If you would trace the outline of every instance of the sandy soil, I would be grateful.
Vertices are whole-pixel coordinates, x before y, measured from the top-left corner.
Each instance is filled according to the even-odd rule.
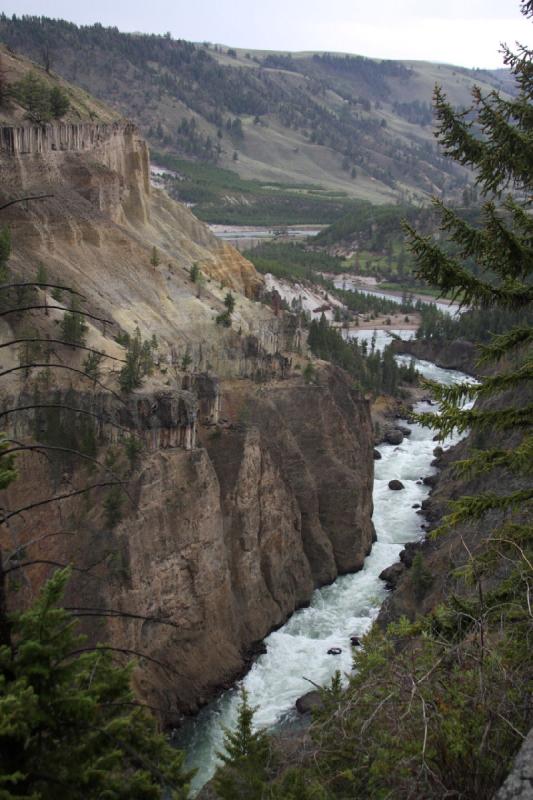
[[[405,321],[406,314],[400,313],[396,314],[391,314],[381,315],[374,319],[369,320],[359,317],[359,326],[350,325],[350,330],[415,330],[419,327],[421,320],[420,315],[416,313],[408,314],[409,322]],[[390,319],[390,323],[386,322]]]

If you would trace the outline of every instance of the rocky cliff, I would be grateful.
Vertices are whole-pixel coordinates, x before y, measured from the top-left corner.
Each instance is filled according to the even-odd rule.
[[[367,401],[354,391],[341,371],[318,365],[311,383],[300,377],[303,358],[293,350],[294,321],[255,301],[263,282],[251,264],[228,245],[221,245],[194,215],[148,184],[148,149],[132,124],[111,117],[85,118],[79,106],[79,118],[43,127],[25,125],[16,107],[0,129],[0,204],[27,194],[52,195],[36,202],[12,205],[1,214],[11,230],[13,249],[9,267],[14,279],[32,280],[42,264],[50,282],[73,287],[83,295],[83,307],[100,320],[88,318],[87,345],[106,353],[98,383],[63,369],[26,370],[5,375],[0,398],[0,421],[13,442],[38,443],[36,449],[17,453],[19,476],[3,498],[9,514],[0,537],[12,607],[27,602],[52,569],[61,564],[74,565],[66,604],[80,617],[91,641],[101,640],[140,656],[135,678],[138,691],[171,725],[244,670],[256,643],[309,599],[314,588],[361,566],[372,544],[372,428]],[[126,352],[116,339],[137,328],[145,339],[158,338],[153,374],[133,394],[120,392],[116,376]],[[46,339],[57,340],[64,306],[44,287],[33,295],[39,308],[30,314],[9,314],[0,331],[4,343],[30,329]],[[50,340],[46,357],[53,363],[81,370],[86,354]],[[230,328],[215,324],[229,289],[235,302]],[[16,366],[23,351],[2,349],[2,367]],[[192,283],[190,269],[195,264],[204,276],[203,283]],[[7,68],[21,70],[21,60],[7,55]],[[18,572],[18,562],[33,562]]]
[[[111,466],[95,473],[69,457],[50,459],[50,451],[19,457],[20,479],[6,492],[7,507],[14,509],[39,499],[64,495],[92,483],[92,493],[35,508],[32,513],[10,519],[10,533],[1,541],[5,555],[39,562],[24,571],[29,590],[35,589],[53,564],[76,564],[66,604],[81,610],[89,636],[150,656],[135,674],[139,691],[169,724],[207,700],[218,687],[230,684],[246,667],[255,644],[308,600],[314,588],[361,567],[373,541],[372,510],[372,429],[366,400],[352,390],[341,371],[324,366],[316,384],[308,385],[298,376],[264,387],[245,380],[218,386],[196,388],[204,408],[196,442],[197,394],[188,390],[135,395],[122,406],[107,395],[56,395],[56,402],[99,413],[93,433],[98,461]],[[88,440],[81,415],[62,411],[59,419],[38,411],[13,415],[7,431],[20,441],[37,427],[48,434],[47,442],[62,441],[61,428],[77,429]],[[141,439],[143,446],[133,464],[128,462],[120,444],[124,426]],[[110,484],[117,475],[124,483],[116,519],[109,514]],[[7,398],[2,409],[28,404],[29,397]],[[90,609],[112,609],[105,617],[92,618]],[[221,424],[210,422],[220,401]]]

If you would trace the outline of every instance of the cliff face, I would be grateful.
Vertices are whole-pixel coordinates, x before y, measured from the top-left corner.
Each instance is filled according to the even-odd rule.
[[[0,156],[5,184],[19,184],[27,190],[43,187],[74,186],[79,194],[115,222],[147,223],[149,216],[148,206],[150,194],[148,147],[132,123],[122,121],[110,124],[88,123],[59,123],[44,125],[0,126]],[[89,154],[93,162],[92,168],[75,155]],[[99,166],[107,169],[107,174],[103,173]]]
[[[161,663],[142,661],[136,673],[137,689],[170,725],[176,722],[180,712],[193,710],[245,669],[254,644],[308,600],[314,588],[332,580],[339,574],[360,568],[372,542],[372,429],[367,402],[350,387],[341,371],[323,367],[317,385],[308,385],[296,377],[264,387],[244,380],[217,385],[204,379],[187,390],[133,396],[123,408],[107,396],[71,395],[55,399],[98,413],[102,422],[95,431],[99,461],[111,464],[111,472],[126,481],[118,521],[112,524],[106,511],[110,488],[99,485],[112,479],[108,473],[89,479],[96,487],[89,495],[47,505],[11,522],[11,531],[1,542],[4,554],[37,538],[41,541],[25,547],[24,558],[76,564],[66,604],[81,609],[108,609],[138,616],[126,617],[83,618],[90,637],[145,654]],[[27,454],[18,460],[22,476],[7,491],[7,504],[12,509],[38,497],[57,496],[87,484],[89,472],[76,462],[53,461]],[[117,445],[123,433],[117,426],[126,426],[142,438],[144,447],[132,468]],[[44,420],[30,411],[11,423],[12,434],[22,438]],[[26,573],[30,585],[37,586],[51,567],[38,564]],[[3,408],[27,402],[25,396],[7,400]],[[196,396],[200,396],[200,426],[195,440],[195,425],[198,414]],[[70,421],[67,414],[62,424],[81,425],[81,415]],[[210,421],[219,415],[224,422],[217,426]],[[47,535],[66,528],[64,535]]]
[[[298,325],[255,300],[264,283],[251,264],[230,246],[221,243],[189,211],[149,185],[148,149],[134,126],[97,107],[84,119],[85,98],[66,122],[43,126],[24,125],[21,109],[0,118],[0,204],[25,194],[52,196],[4,210],[1,221],[11,228],[13,251],[8,265],[15,279],[33,280],[38,264],[44,265],[50,282],[73,287],[84,296],[83,309],[112,323],[88,319],[87,344],[115,359],[101,362],[99,384],[62,369],[10,373],[0,395],[0,418],[12,440],[39,443],[38,449],[17,454],[18,477],[2,499],[11,511],[32,505],[0,528],[0,546],[5,566],[24,559],[33,562],[23,570],[22,591],[9,591],[10,606],[25,605],[56,565],[74,564],[65,604],[80,616],[88,638],[143,655],[135,674],[137,690],[172,725],[183,711],[192,711],[245,669],[255,644],[309,599],[314,588],[360,566],[372,543],[372,427],[367,402],[353,391],[342,372],[322,366],[309,386],[294,368],[301,359],[293,346]],[[134,393],[120,393],[116,377],[126,351],[114,338],[120,330],[132,334],[137,326],[145,339],[158,338],[153,374]],[[3,342],[23,334],[26,324],[48,340],[58,339],[63,310],[47,289],[33,295],[47,310],[9,318],[0,331]],[[86,353],[50,340],[47,351],[51,363],[82,369]],[[230,329],[215,323],[230,289],[235,302]],[[15,366],[20,353],[7,347],[2,352],[2,368]],[[8,53],[6,64],[19,78],[28,65]],[[195,263],[204,277],[200,285],[192,282],[189,270]],[[10,590],[18,586],[15,571],[7,573]],[[40,408],[11,411],[36,404]],[[70,86],[71,101],[79,99]]]

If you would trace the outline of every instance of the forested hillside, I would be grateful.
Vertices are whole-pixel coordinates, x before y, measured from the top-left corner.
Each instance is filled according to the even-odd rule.
[[[303,195],[316,198],[336,191],[338,199],[354,197],[376,201],[422,199],[433,193],[450,197],[460,196],[469,178],[462,168],[441,156],[432,135],[431,95],[435,81],[443,85],[453,103],[464,103],[473,79],[486,91],[500,87],[507,75],[418,62],[377,61],[357,56],[321,53],[280,54],[229,49],[207,43],[199,45],[163,36],[124,33],[97,25],[82,27],[63,21],[27,16],[21,18],[0,16],[0,41],[113,105],[138,123],[154,149],[197,162],[233,168],[242,178],[258,180],[258,191],[278,182],[295,185],[294,203]],[[226,198],[229,205],[254,203],[254,195],[242,199],[237,191]]]

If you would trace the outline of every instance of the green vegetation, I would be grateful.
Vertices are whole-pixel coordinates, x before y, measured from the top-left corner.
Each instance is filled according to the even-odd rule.
[[[230,315],[230,317],[234,310],[235,306],[235,299],[231,292],[228,292],[225,297],[224,300],[224,305],[225,305],[229,315]]]
[[[341,273],[345,268],[343,260],[329,255],[311,250],[305,245],[298,243],[267,242],[245,252],[246,256],[262,274],[270,273],[276,277],[296,281],[306,280],[324,285],[326,282],[320,273],[325,272]]]
[[[150,262],[151,266],[155,268],[156,267],[161,263],[160,257],[157,248],[153,246],[151,251]]]
[[[433,386],[441,414],[420,414],[417,418],[444,437],[454,430],[473,432],[466,458],[454,466],[453,498],[434,535],[443,554],[452,553],[453,544],[463,544],[462,566],[450,565],[451,575],[432,574],[419,551],[403,581],[404,597],[414,600],[413,622],[403,618],[384,631],[376,625],[354,653],[354,668],[344,689],[339,674],[323,694],[324,708],[314,713],[312,757],[264,787],[263,798],[296,797],[300,800],[338,800],[419,797],[428,800],[455,797],[484,800],[496,793],[532,724],[531,693],[531,587],[533,583],[533,531],[531,527],[533,448],[531,393],[533,328],[530,319],[521,318],[482,346],[480,361],[493,369],[478,385]],[[529,315],[533,301],[531,245],[532,236],[533,76],[531,51],[522,50],[517,57],[506,50],[505,59],[519,81],[520,95],[508,101],[496,94],[483,98],[474,90],[474,104],[467,115],[455,110],[438,89],[435,98],[441,143],[452,157],[476,170],[478,185],[485,199],[482,232],[441,204],[441,239],[426,237],[409,228],[410,244],[422,278],[457,296],[481,314],[515,313]],[[424,614],[426,594],[437,578],[454,592]],[[533,2],[523,2],[522,11],[533,18]],[[299,781],[297,794],[287,793],[288,781]],[[477,489],[459,498],[461,484]],[[453,257],[442,236],[447,234],[455,248]],[[474,408],[463,408],[464,399],[478,400]],[[469,268],[472,258],[479,264],[477,274]],[[504,194],[511,186],[516,194]],[[327,345],[327,328],[322,338]]]
[[[194,203],[194,214],[209,223],[249,225],[270,225],[321,224],[332,222],[354,205],[350,198],[310,185],[289,185],[270,182],[265,184],[259,181],[242,179],[236,172],[209,164],[191,162],[157,151],[152,154],[156,163],[179,174],[179,178],[165,177],[166,188],[173,197],[181,202]]]
[[[89,353],[83,362],[83,368],[87,376],[93,380],[95,384],[100,379],[100,368],[103,356],[99,353],[95,352],[96,353]]]
[[[371,276],[378,280],[381,288],[412,291],[433,296],[437,296],[437,290],[431,286],[420,276],[415,274],[416,260],[406,247],[404,223],[428,236],[438,224],[438,214],[435,208],[420,208],[407,205],[388,205],[376,206],[369,203],[360,202],[355,209],[319,233],[313,242],[327,249],[339,245],[347,251],[356,251],[345,263],[345,268],[356,275]],[[477,193],[475,192],[476,204],[460,205],[455,208],[455,212],[465,224],[480,228],[482,213],[477,202]],[[451,238],[442,242],[443,250],[452,257],[457,254],[457,247]],[[466,265],[474,274],[478,274],[479,268],[474,259],[469,258]],[[471,191],[464,189],[466,194],[470,199]]]
[[[217,796],[223,800],[234,800],[239,797],[248,800],[262,800],[264,796],[265,784],[273,764],[273,744],[264,731],[253,732],[253,724],[254,708],[249,705],[247,693],[243,686],[241,690],[241,697],[235,729],[231,731],[226,729],[224,739],[224,752],[218,754],[222,762],[215,775],[213,783]]]
[[[405,292],[401,299],[400,303],[387,298],[368,294],[363,291],[353,291],[333,289],[335,296],[339,299],[352,311],[359,314],[370,314],[403,313],[407,314],[415,312],[422,313],[429,304],[419,301],[414,301],[411,295]]]
[[[142,386],[144,378],[153,372],[154,365],[153,352],[157,347],[157,340],[153,336],[151,340],[142,340],[139,328],[137,326],[133,338],[126,334],[122,337],[121,342],[126,348],[126,362],[119,375],[119,381],[121,389],[125,392],[129,392]]]
[[[197,264],[195,262],[190,268],[190,278],[193,283],[197,282],[200,275],[200,270]]]
[[[38,341],[27,341],[19,346],[18,353],[19,363],[24,369],[23,374],[26,379],[31,373],[31,365],[38,360],[43,353],[42,344]],[[21,337],[30,339],[38,337],[38,333],[34,328],[28,327],[22,329],[20,333]],[[48,357],[46,352],[44,357]]]
[[[103,507],[105,512],[106,523],[109,528],[113,528],[119,523],[122,518],[122,508],[123,498],[120,486],[116,485],[110,488],[103,503]]]
[[[431,573],[425,565],[422,553],[418,552],[414,556],[411,568],[411,577],[414,593],[417,600],[421,601],[433,583],[433,578]]]
[[[340,331],[328,325],[324,315],[322,315],[320,321],[313,320],[309,327],[308,344],[313,354],[322,359],[330,361],[346,370],[354,379],[357,386],[362,390],[395,395],[398,391],[401,383],[413,384],[417,382],[417,374],[412,363],[409,367],[397,364],[389,346],[382,353],[374,349],[373,341],[369,350],[365,341],[360,343],[357,339],[344,339]]]
[[[423,310],[421,323],[416,334],[417,338],[439,340],[448,340],[463,339],[477,343],[484,343],[490,341],[495,334],[502,334],[518,326],[531,325],[533,321],[533,312],[529,309],[514,310],[502,308],[470,309],[464,312],[459,317],[453,317],[441,311],[434,304],[427,304]]]
[[[85,344],[85,338],[88,327],[83,316],[79,313],[80,305],[76,296],[72,296],[70,303],[70,311],[65,311],[61,324],[61,338],[73,346]]]
[[[154,721],[142,706],[136,702],[130,687],[132,665],[122,667],[114,666],[111,650],[105,647],[89,648],[76,632],[72,615],[60,607],[69,574],[68,570],[57,571],[43,588],[39,597],[27,612],[12,614],[0,646],[0,795],[5,800],[31,797],[46,800],[70,800],[74,797],[96,798],[172,798],[182,800],[187,796],[187,777],[183,769],[183,754],[169,745],[163,735],[157,733]],[[0,474],[5,475],[5,466],[2,462]]]
[[[143,449],[143,441],[136,436],[130,435],[124,441],[125,452],[128,459],[131,471],[133,471],[138,464],[139,456]]]
[[[9,276],[9,269],[7,265],[11,251],[11,235],[8,227],[2,227],[0,230],[0,283],[3,283],[7,281]]]
[[[190,187],[175,187],[176,192],[189,193],[188,202],[199,202],[198,213],[204,219],[226,223],[275,224],[333,221],[349,209],[335,202],[335,191],[378,203],[422,201],[430,187],[459,201],[468,187],[468,174],[442,157],[432,139],[429,122],[431,89],[437,77],[452,87],[456,103],[466,96],[465,81],[458,81],[453,67],[420,63],[411,67],[396,61],[322,54],[274,54],[229,57],[217,46],[197,45],[162,35],[127,34],[101,25],[79,26],[51,18],[1,14],[0,37],[5,44],[73,82],[80,84],[139,124],[154,150],[194,162],[201,166],[231,165],[262,181],[273,171],[297,191],[264,193],[249,206],[237,192],[220,193],[208,201],[191,196]],[[486,92],[498,85],[500,80],[490,72],[458,70],[478,81]],[[298,191],[302,175],[308,175],[307,182],[331,191],[329,199],[317,196],[312,204],[312,190]]]
[[[232,314],[234,310],[235,306],[235,298],[229,291],[224,298],[224,303],[226,310],[218,315],[217,314],[216,320],[216,324],[221,325],[224,327],[231,327],[232,323]]]
[[[58,86],[51,87],[34,72],[30,70],[22,79],[9,87],[11,94],[26,111],[26,116],[31,122],[41,125],[55,119],[60,119],[66,114],[70,106],[70,102],[66,93]]]
[[[65,395],[58,391],[49,395],[50,407],[37,409],[35,413],[34,424],[34,437],[37,442],[61,449],[56,452],[49,452],[48,458],[55,474],[71,470],[77,462],[77,453],[95,458],[97,451],[97,432],[94,419],[84,414],[79,414],[69,408],[60,406],[75,406],[75,397],[69,390]],[[42,391],[36,387],[33,399],[37,405],[43,402]]]
[[[315,382],[316,376],[316,371],[314,365],[310,362],[308,362],[303,370],[302,375],[306,383],[309,384]]]

